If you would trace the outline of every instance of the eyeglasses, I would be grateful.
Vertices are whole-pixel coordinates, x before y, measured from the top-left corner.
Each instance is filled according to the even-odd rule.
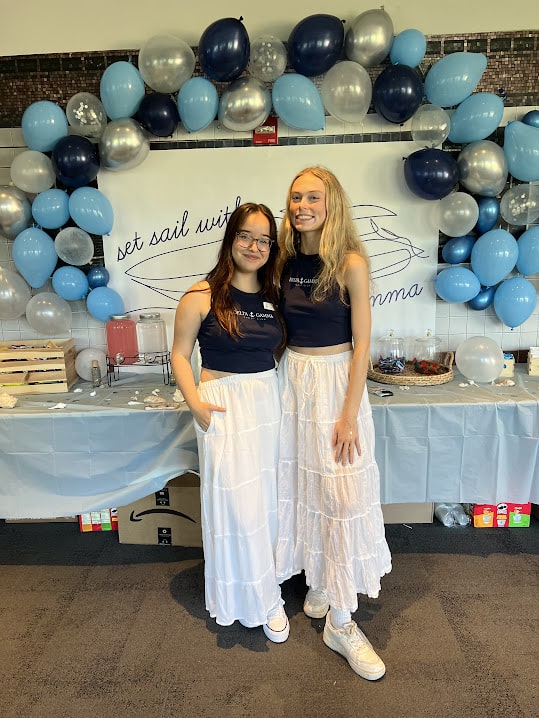
[[[253,242],[255,242],[257,247],[260,252],[264,253],[269,251],[273,243],[272,239],[268,237],[261,237],[257,238],[253,237],[250,233],[244,231],[236,232],[236,236],[239,246],[246,248],[251,247]]]

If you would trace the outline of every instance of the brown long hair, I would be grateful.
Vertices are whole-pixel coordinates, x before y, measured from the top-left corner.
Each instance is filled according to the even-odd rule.
[[[317,283],[311,295],[312,301],[319,301],[338,288],[342,299],[345,295],[344,270],[346,255],[351,252],[355,252],[364,258],[370,271],[370,262],[364,245],[356,231],[352,215],[350,202],[340,182],[330,170],[321,166],[312,166],[302,170],[293,179],[288,190],[286,210],[280,226],[278,240],[280,251],[277,271],[279,280],[286,261],[297,253],[300,243],[300,234],[292,224],[289,211],[292,186],[299,177],[308,174],[312,174],[323,182],[325,190],[326,212],[326,219],[322,228],[319,253],[322,264]]]
[[[261,284],[261,294],[264,300],[278,307],[278,288],[276,272],[276,263],[278,254],[276,222],[272,212],[265,204],[245,203],[235,209],[228,220],[216,264],[206,277],[211,291],[211,307],[221,327],[233,337],[239,337],[238,323],[236,311],[237,307],[232,297],[231,284],[235,269],[234,261],[232,255],[232,248],[237,232],[242,230],[246,218],[252,214],[261,213],[266,217],[269,223],[269,237],[273,240],[268,260],[258,271],[258,278]]]

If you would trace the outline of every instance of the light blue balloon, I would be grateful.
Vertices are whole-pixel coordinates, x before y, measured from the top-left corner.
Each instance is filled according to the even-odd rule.
[[[516,239],[507,231],[503,229],[494,229],[484,234],[476,240],[471,253],[471,267],[481,284],[486,287],[493,286],[504,280],[514,268],[518,257],[518,248]]]
[[[435,279],[435,289],[437,294],[444,300],[450,303],[467,302],[474,298],[479,292],[481,288],[480,282],[474,273],[470,270],[461,266],[454,266],[442,270]]]
[[[465,236],[450,238],[443,246],[442,251],[442,258],[446,263],[453,264],[458,264],[467,261],[471,252],[476,238],[470,235]]]
[[[504,324],[512,329],[521,325],[530,317],[534,310],[537,302],[537,294],[533,284],[523,277],[515,277],[504,280],[496,290],[493,303],[495,312],[498,317]]]
[[[522,275],[529,276],[539,272],[539,226],[534,226],[525,231],[519,238],[517,242],[518,250],[518,256],[516,264],[517,269]]]
[[[425,95],[430,103],[445,108],[458,105],[474,91],[480,80],[487,65],[487,59],[485,55],[479,53],[461,52],[456,52],[441,58],[435,62],[426,75],[424,86]]]
[[[316,86],[310,79],[303,75],[295,73],[286,73],[277,78],[272,88],[272,100],[275,111],[279,118],[292,128],[315,131],[323,129],[325,125],[325,116],[323,104],[320,94]]]
[[[69,211],[69,196],[65,191],[58,189],[49,189],[40,193],[35,197],[31,207],[32,215],[37,224],[46,229],[56,229],[64,225],[68,220],[70,216]]]
[[[107,322],[111,316],[125,313],[125,308],[123,300],[119,294],[114,290],[105,286],[98,286],[90,291],[87,297],[86,302],[87,309],[91,316],[103,322]]]
[[[83,299],[87,295],[89,288],[88,280],[83,271],[76,267],[72,266],[62,266],[56,270],[52,276],[52,285],[55,292],[64,299],[68,301],[73,301]]]
[[[480,235],[492,229],[498,220],[500,215],[500,201],[494,197],[479,197],[477,201],[479,212],[479,216],[475,228]]]
[[[530,126],[519,121],[512,121],[507,124],[504,135],[504,145],[503,149],[507,159],[509,173],[514,177],[524,182],[534,182],[539,180],[539,127]]]
[[[55,249],[54,242],[50,236],[42,230],[36,227],[30,227],[18,234],[13,243],[12,250],[12,258],[17,269],[31,287],[36,288],[42,287],[55,269],[58,259]]]
[[[101,77],[100,86],[100,97],[106,113],[111,120],[131,117],[136,113],[145,94],[145,85],[139,70],[129,62],[119,61],[108,66]]]
[[[214,85],[208,79],[201,77],[193,77],[186,81],[180,88],[177,99],[177,105],[180,118],[188,132],[194,132],[202,130],[208,126],[217,116],[219,105],[219,100],[218,93]]]
[[[484,139],[493,133],[497,128],[502,120],[504,109],[503,99],[492,93],[483,92],[471,95],[462,101],[451,116],[451,124],[448,139],[456,143],[470,143]]]
[[[22,115],[21,128],[26,143],[29,149],[44,152],[51,152],[59,139],[68,135],[68,122],[65,113],[59,105],[51,101],[36,101],[28,106]]]
[[[396,35],[391,46],[390,53],[390,60],[392,64],[402,64],[414,68],[418,66],[423,59],[426,51],[427,42],[424,34],[416,29],[408,29],[400,32]]]
[[[472,309],[477,311],[485,309],[492,304],[496,290],[496,287],[483,287],[477,295],[472,299],[468,302],[468,306]]]
[[[69,196],[69,211],[72,218],[77,225],[82,229],[91,234],[103,235],[110,233],[113,225],[114,215],[112,207],[109,201],[98,189],[91,187],[79,187]]]

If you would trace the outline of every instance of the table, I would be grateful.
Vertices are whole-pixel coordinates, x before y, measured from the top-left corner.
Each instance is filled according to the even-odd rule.
[[[129,375],[125,373],[109,387],[105,385],[95,390],[89,382],[78,382],[68,393],[39,395],[19,395],[17,406],[12,409],[0,409],[0,518],[47,518],[75,515],[89,511],[125,505],[159,490],[172,478],[188,470],[198,470],[198,455],[191,415],[188,410],[147,410],[142,400],[156,391],[168,401],[172,400],[175,388],[165,385],[160,374]],[[59,404],[65,404],[65,408],[51,408]]]
[[[80,382],[67,394],[20,395],[15,409],[0,409],[0,518],[51,518],[124,505],[160,490],[170,479],[188,470],[198,470],[196,439],[189,410],[184,405],[178,410],[146,410],[140,402],[154,390],[170,401],[175,388],[164,385],[160,375],[134,375],[124,375],[110,387],[102,386],[94,392],[89,382]],[[376,433],[376,456],[381,472],[381,503],[444,502],[496,503],[506,501],[539,503],[539,377],[529,377],[522,366],[517,366],[513,386],[471,385],[457,372],[454,380],[444,385],[410,387],[405,391],[394,385],[384,385],[368,380],[368,387],[383,386],[392,390],[394,396],[382,399],[370,394]],[[64,402],[66,408],[50,408]]]
[[[539,377],[530,377],[523,365],[517,365],[514,378],[515,386],[472,385],[456,370],[454,380],[445,384],[432,386],[413,386],[406,390],[369,380],[367,386],[389,388],[395,395],[384,399],[370,395],[376,432],[376,456],[381,475],[382,503],[432,502],[470,502],[474,503],[523,502],[539,503]]]

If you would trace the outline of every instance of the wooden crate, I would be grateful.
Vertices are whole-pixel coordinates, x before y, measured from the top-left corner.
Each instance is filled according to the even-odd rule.
[[[0,391],[4,391],[10,394],[34,394],[67,392],[77,380],[78,376],[75,369],[76,348],[74,339],[31,340],[22,340],[15,342],[0,342]]]

